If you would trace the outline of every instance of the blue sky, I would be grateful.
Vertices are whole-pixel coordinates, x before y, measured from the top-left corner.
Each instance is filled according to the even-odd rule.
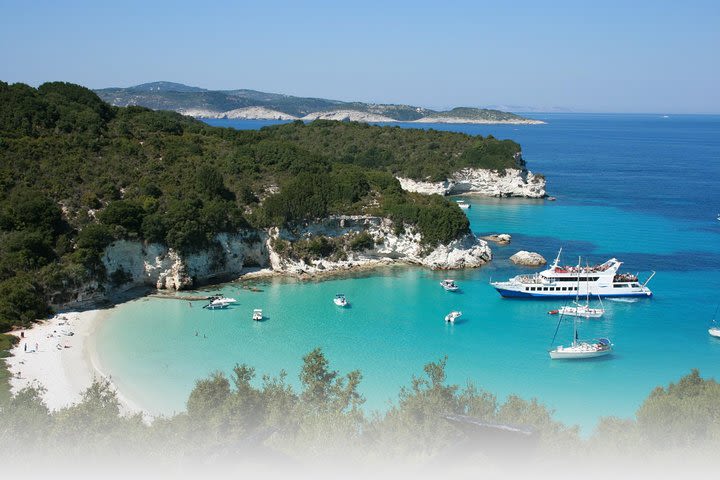
[[[212,89],[247,88],[296,95],[352,100],[416,104],[431,107],[509,105],[546,109],[557,107],[583,112],[720,113],[720,1],[596,1],[592,2],[476,1],[374,1],[351,2],[329,1],[125,1],[121,2],[0,0],[0,80],[35,85],[51,80],[71,81],[93,88],[124,86],[158,80],[169,80]]]

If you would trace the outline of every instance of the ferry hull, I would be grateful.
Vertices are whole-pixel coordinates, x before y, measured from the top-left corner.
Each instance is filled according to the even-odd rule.
[[[540,299],[576,299],[576,293],[532,292],[520,291],[498,287],[494,287],[502,297],[507,298]],[[652,292],[628,292],[622,293],[618,292],[602,293],[597,293],[591,292],[592,297],[614,298],[625,297],[652,297]]]

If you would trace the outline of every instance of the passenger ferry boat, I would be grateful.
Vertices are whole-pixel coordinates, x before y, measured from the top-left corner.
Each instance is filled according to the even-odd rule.
[[[636,275],[617,273],[622,263],[618,259],[612,258],[602,264],[593,266],[559,266],[561,250],[552,265],[548,269],[533,275],[519,275],[504,282],[492,282],[491,284],[503,297],[516,298],[575,298],[579,296],[618,297],[649,297],[653,294],[647,285],[655,274],[655,271],[642,285]]]

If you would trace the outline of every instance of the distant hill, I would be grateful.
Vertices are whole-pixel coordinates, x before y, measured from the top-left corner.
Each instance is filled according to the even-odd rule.
[[[170,110],[200,118],[245,118],[290,120],[294,119],[313,120],[318,118],[372,122],[464,123],[502,123],[529,124],[544,123],[507,112],[467,107],[460,107],[447,111],[438,111],[409,105],[379,104],[351,102],[309,97],[300,97],[245,89],[213,91],[177,83],[161,81],[143,84],[127,88],[110,88],[94,90],[101,98],[112,105],[121,106],[139,105],[156,110]]]

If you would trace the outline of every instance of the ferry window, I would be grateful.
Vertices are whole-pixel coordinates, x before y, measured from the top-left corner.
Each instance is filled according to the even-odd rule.
[[[529,287],[525,287],[525,291],[529,291]]]
[[[635,283],[634,284],[633,282],[632,287],[639,287],[639,284]]]
[[[548,287],[543,287],[543,291],[548,291]]]

